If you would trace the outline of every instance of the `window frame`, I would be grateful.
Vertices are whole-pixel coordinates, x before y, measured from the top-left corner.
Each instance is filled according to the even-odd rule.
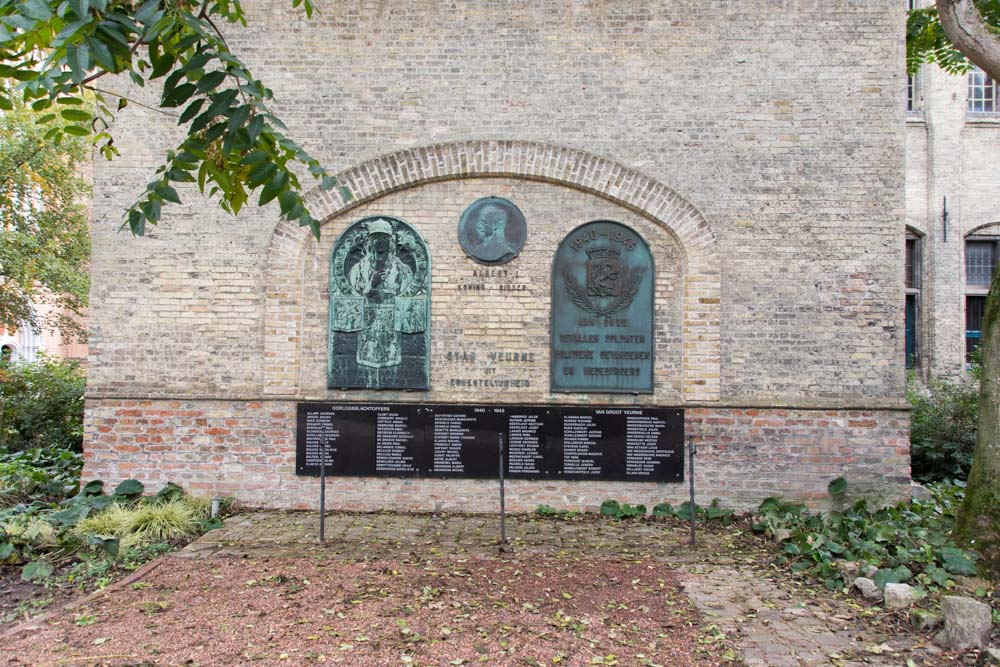
[[[967,83],[966,114],[971,117],[995,117],[1000,116],[1000,85],[978,66],[974,66],[973,70],[969,72],[966,78]],[[988,105],[989,109],[973,109],[977,103],[984,107]],[[982,93],[978,94],[981,89]]]
[[[905,235],[904,258],[904,365],[907,370],[919,368],[921,358],[921,350],[922,338],[921,333],[922,299],[922,273],[923,239],[921,235],[908,228]],[[909,345],[910,341],[908,321],[909,305],[910,300],[914,302],[912,329],[912,349]],[[906,262],[907,256],[910,261]]]
[[[995,272],[997,263],[1000,262],[1000,230],[993,226],[988,231],[993,233],[971,233],[965,236],[963,250],[963,281],[964,287],[963,310],[963,326],[965,333],[965,362],[968,369],[971,365],[971,355],[973,350],[979,347],[979,343],[971,344],[972,340],[981,341],[982,330],[969,329],[970,299],[985,299],[989,292],[990,282],[983,284],[969,283],[968,262],[968,252],[970,244],[992,244],[993,273]]]

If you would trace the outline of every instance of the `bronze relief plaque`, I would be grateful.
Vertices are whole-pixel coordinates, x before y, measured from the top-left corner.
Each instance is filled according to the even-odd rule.
[[[557,249],[553,264],[551,288],[551,392],[620,393],[653,393],[653,287],[655,274],[652,256],[644,239],[634,230],[618,222],[601,220],[587,223],[570,232]]]
[[[485,197],[477,200],[467,207],[460,219],[458,231],[460,245],[469,257],[486,264],[502,264],[512,261],[520,252],[525,244],[527,231],[525,217],[518,207],[508,200],[498,197]]]
[[[331,257],[328,362],[328,388],[403,389],[427,389],[429,384],[430,284],[430,257],[425,241],[415,229],[401,219],[388,216],[374,216],[354,222],[335,242]]]

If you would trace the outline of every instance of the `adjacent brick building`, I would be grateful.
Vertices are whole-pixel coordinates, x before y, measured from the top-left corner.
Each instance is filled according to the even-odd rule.
[[[979,69],[965,76],[951,76],[935,66],[927,66],[909,80],[906,127],[906,292],[907,366],[924,379],[959,376],[973,360],[972,352],[978,346],[986,295],[998,254],[997,243],[1000,238],[1000,87]]]
[[[909,486],[908,419],[904,399],[904,212],[905,78],[903,64],[904,7],[894,0],[743,2],[662,1],[376,2],[357,0],[334,4],[308,22],[280,3],[248,2],[250,29],[233,32],[231,44],[272,87],[290,132],[341,177],[354,196],[349,203],[315,189],[308,198],[324,229],[320,240],[278,218],[277,206],[245,210],[234,219],[190,188],[146,239],[129,239],[117,232],[122,211],[138,193],[176,132],[170,119],[133,105],[115,127],[122,158],[95,168],[93,275],[85,475],[114,481],[133,476],[153,488],[172,480],[193,490],[276,506],[314,506],[317,481],[295,476],[295,405],[302,401],[340,401],[652,405],[682,408],[697,446],[698,499],[748,506],[771,494],[819,502],[830,480],[844,475],[855,489],[900,496]],[[571,229],[597,218],[618,221],[638,231],[649,244],[656,268],[654,394],[552,394],[549,385],[550,271],[555,248]],[[335,238],[353,221],[376,213],[402,218],[424,235],[433,260],[429,392],[327,390],[328,263]],[[469,480],[338,478],[329,485],[330,504],[343,508],[495,509],[495,482]],[[528,242],[514,262],[485,270],[462,253],[455,230],[465,206],[490,194],[514,201],[528,220]],[[508,486],[508,505],[525,511],[539,504],[591,509],[608,497],[647,504],[686,498],[684,484],[516,481]]]

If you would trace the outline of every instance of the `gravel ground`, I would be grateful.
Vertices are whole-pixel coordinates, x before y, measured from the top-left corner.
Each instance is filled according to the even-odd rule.
[[[3,663],[11,665],[295,665],[299,664],[388,665],[660,665],[674,667],[731,664],[734,653],[724,640],[702,629],[702,619],[681,592],[677,575],[664,564],[650,560],[541,555],[514,558],[471,556],[350,561],[315,557],[258,559],[218,556],[208,560],[170,558],[136,582],[113,591],[83,606],[53,614],[36,632],[20,634],[3,642]]]

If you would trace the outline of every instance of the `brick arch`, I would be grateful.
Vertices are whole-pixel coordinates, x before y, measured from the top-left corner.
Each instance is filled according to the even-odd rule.
[[[336,189],[325,192],[316,187],[306,195],[306,201],[315,218],[326,222],[351,209],[392,192],[441,180],[495,177],[521,178],[558,184],[591,193],[637,211],[675,236],[684,256],[683,325],[683,396],[689,402],[718,402],[720,391],[720,264],[715,236],[701,212],[669,187],[611,160],[578,150],[538,143],[511,141],[469,141],[409,149],[370,160],[337,175],[338,182],[349,190],[353,197],[346,202]],[[303,274],[303,255],[310,237],[309,229],[281,219],[276,225],[269,243],[265,276],[265,300],[263,394],[273,396],[297,396],[299,392]]]

